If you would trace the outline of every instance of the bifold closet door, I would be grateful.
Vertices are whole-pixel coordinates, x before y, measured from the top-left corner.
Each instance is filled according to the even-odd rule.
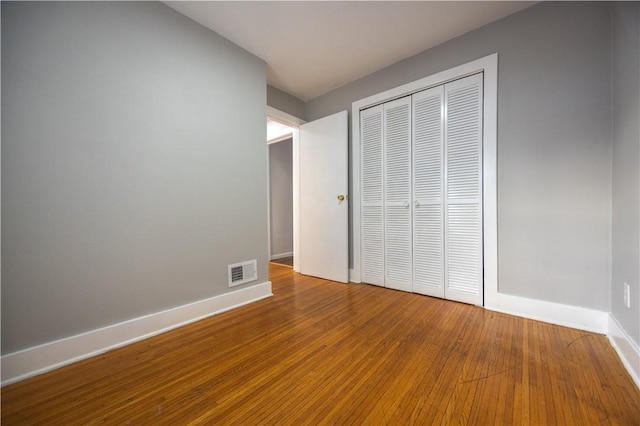
[[[445,298],[478,305],[483,304],[482,175],[483,93],[483,74],[477,74],[445,84],[445,136],[444,152],[445,158],[445,195],[444,200],[445,222]]]
[[[361,253],[363,282],[479,305],[483,305],[482,173],[483,75],[477,74],[361,111],[360,120],[362,149],[361,164]]]
[[[360,112],[361,164],[361,276],[362,282],[384,286],[384,250],[385,244],[384,235],[383,172],[383,106],[381,105]]]
[[[391,102],[385,103],[383,107],[383,122],[384,148],[383,155],[384,171],[383,176],[384,192],[385,278],[385,287],[412,292],[412,231],[411,208],[411,148],[412,144],[411,131],[411,97],[406,97]]]
[[[443,206],[444,168],[444,87],[443,85],[414,94],[412,102],[413,112],[413,245],[413,261],[414,269],[413,292],[444,298],[444,210]]]
[[[361,148],[361,241],[362,281],[368,283],[406,291],[412,291],[412,256],[411,182],[411,97],[407,97],[361,111],[360,116]]]

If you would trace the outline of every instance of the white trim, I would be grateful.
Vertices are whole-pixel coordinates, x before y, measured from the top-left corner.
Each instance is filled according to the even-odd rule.
[[[276,144],[274,143],[282,142],[293,138],[293,132],[286,134],[272,139],[267,141],[267,145]]]
[[[306,123],[306,121],[285,112],[269,106],[267,104],[266,111],[268,117],[283,124],[287,125],[291,127],[297,127],[302,124]]]
[[[267,206],[267,221],[266,225],[267,229],[267,250],[268,260],[271,256],[271,192],[270,188],[271,184],[270,177],[270,148],[267,143],[266,169],[266,192],[267,196],[266,200]]]
[[[498,279],[498,239],[497,202],[497,103],[498,81],[498,61],[497,54],[482,59],[488,59],[483,63],[484,75],[484,120],[483,143],[483,220],[484,232],[483,236],[484,258],[484,306],[490,308],[496,305],[499,288]]]
[[[270,259],[272,260],[276,260],[279,259],[294,256],[293,251],[289,252],[271,255]]]
[[[272,245],[271,234],[271,181],[270,170],[271,154],[270,145],[285,141],[291,139],[293,144],[294,133],[297,133],[297,128],[291,128],[292,132],[286,135],[267,141],[267,210],[267,232],[268,240],[267,238],[268,246],[268,258],[272,260],[271,249],[271,243]],[[295,199],[293,202],[295,203]],[[292,152],[293,154],[293,147]],[[293,181],[293,174],[292,179]]]
[[[300,194],[299,183],[300,177],[299,156],[299,129],[295,128],[293,134],[292,151],[293,173],[292,179],[293,205],[293,252],[294,260],[293,269],[296,273],[300,271],[300,202]]]
[[[539,300],[499,293],[496,298],[497,304],[486,308],[490,310],[550,323],[582,330],[603,334],[607,334],[608,330],[608,313],[596,310],[557,303]]]
[[[640,388],[640,349],[624,330],[613,315],[609,314],[609,326],[608,337],[610,342],[613,347],[638,388]]]
[[[498,291],[497,256],[497,115],[497,87],[498,53],[490,55],[424,78],[357,101],[352,104],[352,181],[353,190],[351,196],[353,209],[352,214],[353,273],[349,278],[354,282],[361,282],[360,207],[360,155],[361,151],[360,134],[360,110],[460,78],[479,72],[484,72],[484,122],[483,145],[483,181],[484,199],[483,203],[484,247],[484,304],[487,308],[496,307]]]
[[[2,356],[1,361],[2,386],[6,385],[103,353],[182,326],[199,320],[217,314],[272,296],[271,281],[262,283],[213,297],[119,323]]]
[[[360,127],[360,112],[361,108],[357,102],[352,103],[351,122],[352,133],[351,142],[351,178],[352,190],[350,196],[350,204],[352,208],[351,227],[351,244],[353,257],[351,260],[353,267],[349,269],[349,278],[350,282],[361,283],[361,259],[362,255],[361,250],[361,197],[360,193],[361,179],[361,166],[360,162],[361,152]]]

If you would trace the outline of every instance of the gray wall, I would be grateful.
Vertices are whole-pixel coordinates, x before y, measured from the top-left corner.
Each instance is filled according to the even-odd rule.
[[[269,145],[270,202],[271,252],[272,257],[275,255],[293,252],[293,185],[292,138],[287,140]]]
[[[640,104],[640,4],[635,2],[613,4],[612,13],[613,135],[612,228],[612,259],[611,312],[636,344],[640,344]],[[630,286],[632,300],[630,309],[623,305],[623,282],[627,282]]]
[[[303,120],[305,119],[305,103],[301,100],[287,93],[272,86],[268,85],[267,88],[267,105],[292,115]]]
[[[266,96],[265,64],[259,59],[162,4],[146,2],[2,2],[2,352],[7,353],[227,292],[227,264],[252,259],[258,259],[258,282],[267,282]]]
[[[306,103],[306,119],[311,120],[351,107],[352,102],[495,52],[499,54],[498,131],[498,194],[499,292],[607,311],[609,307],[610,253],[611,140],[610,107],[610,27],[609,4],[601,3],[544,2],[407,59]]]

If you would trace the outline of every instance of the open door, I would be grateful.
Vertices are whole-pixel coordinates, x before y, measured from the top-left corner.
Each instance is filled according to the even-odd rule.
[[[303,274],[348,283],[348,135],[348,118],[346,110],[302,125],[299,129],[299,250],[299,272]]]

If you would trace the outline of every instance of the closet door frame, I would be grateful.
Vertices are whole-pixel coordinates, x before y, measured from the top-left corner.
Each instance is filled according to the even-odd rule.
[[[483,133],[483,219],[484,237],[483,241],[484,299],[483,305],[488,308],[498,308],[497,245],[497,102],[497,85],[498,53],[487,56],[430,76],[360,100],[352,103],[352,148],[351,155],[353,199],[360,200],[360,157],[361,153],[360,136],[360,111],[383,103],[480,72],[484,72]],[[360,203],[354,203],[352,221],[353,267],[350,271],[350,282],[361,282]]]

